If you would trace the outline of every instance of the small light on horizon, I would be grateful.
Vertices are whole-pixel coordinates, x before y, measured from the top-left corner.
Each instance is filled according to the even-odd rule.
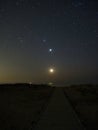
[[[30,85],[32,85],[32,82],[29,82]]]
[[[51,82],[47,83],[51,86],[54,84]]]

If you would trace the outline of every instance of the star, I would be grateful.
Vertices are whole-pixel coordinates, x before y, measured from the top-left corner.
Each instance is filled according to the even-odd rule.
[[[43,40],[44,44],[46,41],[44,38]]]
[[[54,50],[50,48],[49,51],[50,52],[52,52]]]

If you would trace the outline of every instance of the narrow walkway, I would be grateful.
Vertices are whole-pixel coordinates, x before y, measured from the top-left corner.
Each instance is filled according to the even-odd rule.
[[[73,110],[68,101],[66,97],[65,97],[63,92],[61,88],[55,88],[55,90],[50,102],[48,105],[48,106],[46,110],[43,114],[36,127],[35,126],[35,130],[84,130],[84,129],[79,120],[75,114],[74,110]]]

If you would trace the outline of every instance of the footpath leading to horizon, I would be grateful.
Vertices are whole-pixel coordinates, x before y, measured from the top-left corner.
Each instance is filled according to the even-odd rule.
[[[63,91],[62,88],[55,88],[55,90],[47,107],[47,108],[40,118],[40,119],[35,127],[35,129],[33,130],[85,130],[77,116],[71,106],[69,102],[68,103],[68,99],[65,96]]]

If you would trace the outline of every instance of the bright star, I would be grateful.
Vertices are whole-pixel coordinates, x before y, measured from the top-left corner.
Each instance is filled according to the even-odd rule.
[[[52,52],[53,50],[54,49],[49,49],[49,52]]]

